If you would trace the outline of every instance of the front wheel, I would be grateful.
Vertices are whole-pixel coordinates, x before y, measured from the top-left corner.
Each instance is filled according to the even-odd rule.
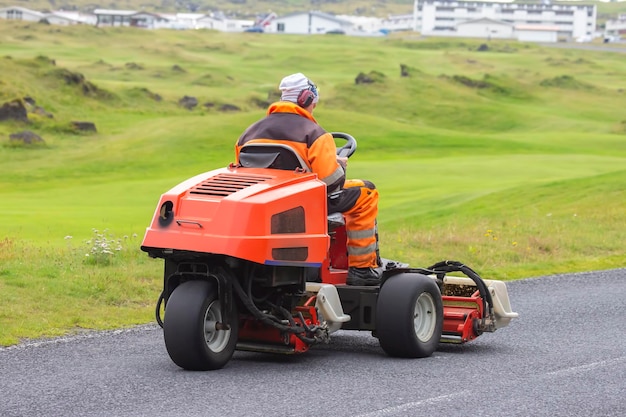
[[[435,282],[427,276],[415,273],[401,273],[388,279],[381,287],[377,301],[376,322],[376,333],[382,348],[389,356],[413,358],[428,357],[436,350],[441,336],[443,324],[443,307],[441,294]]]
[[[163,329],[166,348],[171,359],[181,368],[200,371],[220,369],[229,361],[233,354],[236,346],[238,330],[236,307],[233,302],[229,319],[230,328],[226,329],[223,325],[225,318],[217,292],[216,286],[206,281],[195,280],[183,283],[176,288],[167,301]]]

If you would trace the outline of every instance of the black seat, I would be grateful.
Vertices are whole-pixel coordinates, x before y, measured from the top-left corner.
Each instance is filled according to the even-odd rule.
[[[239,158],[239,164],[244,167],[251,168],[268,168],[286,170],[292,170],[301,169],[305,171],[310,171],[307,165],[297,153],[290,147],[283,144],[261,143],[254,143],[243,146],[240,151]]]

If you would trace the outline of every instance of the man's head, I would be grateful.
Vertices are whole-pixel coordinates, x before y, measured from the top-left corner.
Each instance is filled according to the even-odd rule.
[[[319,96],[316,85],[301,73],[297,73],[288,76],[282,79],[279,88],[282,92],[281,96],[281,100],[296,103],[300,106],[307,109],[318,102]]]

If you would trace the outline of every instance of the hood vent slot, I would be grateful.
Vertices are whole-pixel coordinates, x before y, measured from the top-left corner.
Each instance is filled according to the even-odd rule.
[[[208,179],[190,189],[189,193],[193,195],[200,195],[225,197],[236,192],[271,179],[271,177],[254,175],[228,174],[219,174],[216,176]]]

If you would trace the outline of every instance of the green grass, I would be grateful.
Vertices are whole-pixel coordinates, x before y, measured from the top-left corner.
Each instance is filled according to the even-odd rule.
[[[626,120],[622,109],[626,93],[626,63],[622,54],[546,48],[531,44],[491,41],[487,52],[477,50],[482,41],[433,39],[367,38],[312,36],[262,36],[195,31],[148,31],[128,29],[64,28],[0,21],[0,103],[31,96],[52,118],[30,107],[28,124],[0,121],[0,345],[16,343],[23,339],[130,325],[152,321],[154,305],[162,284],[162,264],[138,250],[160,194],[186,178],[232,163],[234,142],[245,127],[265,114],[258,102],[267,101],[283,75],[302,70],[320,86],[321,102],[314,115],[327,130],[351,132],[359,142],[359,150],[349,164],[349,177],[371,179],[381,193],[379,222],[382,255],[423,267],[445,258],[464,261],[486,278],[511,279],[548,274],[624,267]],[[85,256],[94,246],[94,229],[122,246],[111,255]],[[8,135],[28,128],[46,140],[43,146],[14,146]],[[71,128],[71,121],[94,121],[98,133],[79,133]],[[354,85],[357,74],[375,71],[382,83]],[[176,104],[185,95],[197,97],[200,105],[191,111]],[[241,111],[225,112],[218,109],[225,104],[236,105]],[[400,77],[400,65],[409,66],[411,77]]]

